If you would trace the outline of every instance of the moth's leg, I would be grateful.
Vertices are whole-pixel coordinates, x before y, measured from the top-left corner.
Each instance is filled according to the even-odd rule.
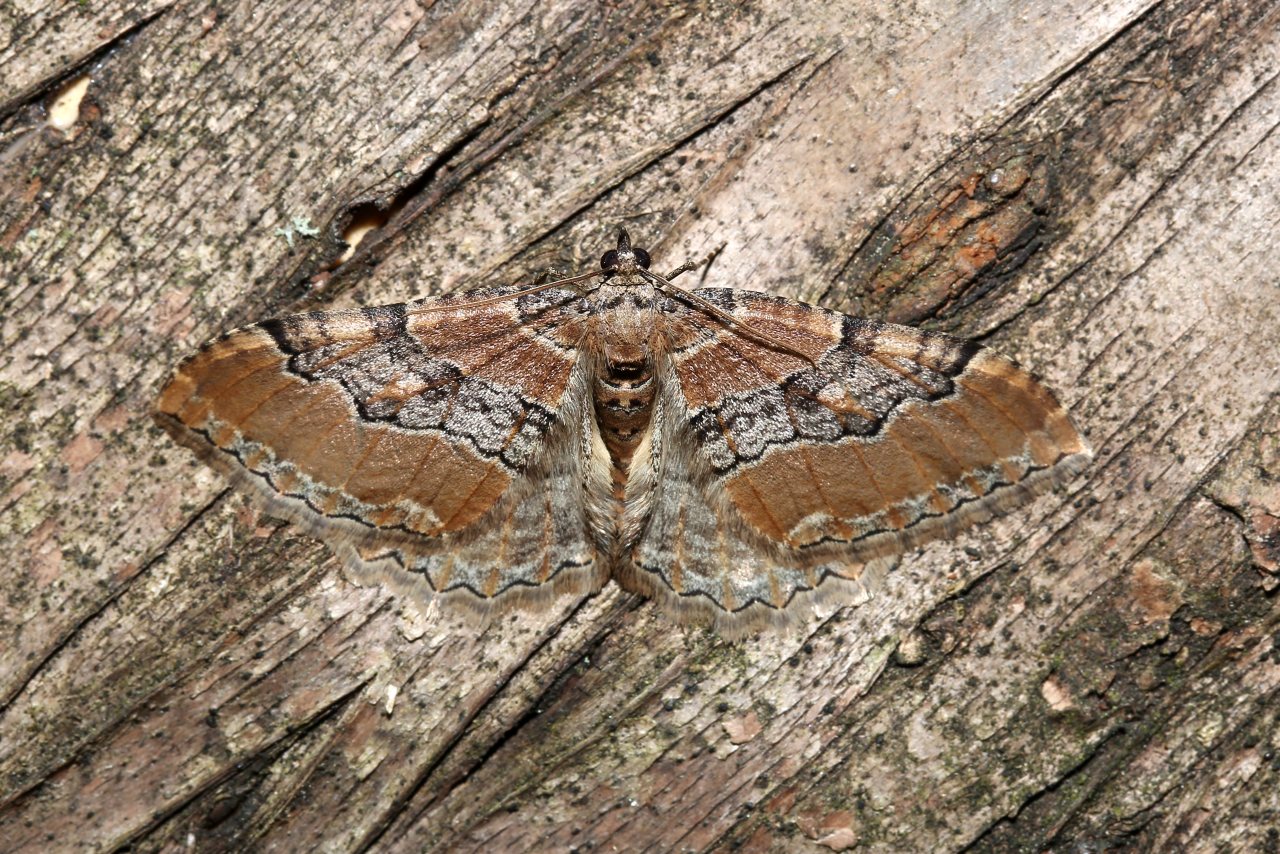
[[[701,265],[690,262],[685,262],[666,275],[665,278],[669,281],[686,272],[689,272]]]
[[[568,278],[566,273],[554,267],[548,267],[535,275],[532,284],[538,286],[549,282]]]
[[[670,273],[664,277],[668,282],[683,273],[692,271],[701,267],[705,267],[703,274],[704,279],[711,264],[720,253],[726,248],[727,244],[722,243],[701,260],[697,262],[685,262]]]

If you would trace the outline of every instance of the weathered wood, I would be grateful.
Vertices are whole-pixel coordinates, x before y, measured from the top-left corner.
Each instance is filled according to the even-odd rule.
[[[1018,850],[1113,845],[1135,849],[1266,850],[1280,843],[1278,585],[1280,553],[1280,291],[1274,271],[1280,218],[1280,8],[1257,0],[1157,3],[1068,0],[1011,10],[981,3],[757,5],[443,4],[81,4],[0,13],[0,535],[10,555],[0,597],[0,849],[537,849]],[[476,632],[409,611],[383,591],[350,586],[325,548],[257,512],[151,426],[152,397],[177,359],[228,326],[305,306],[382,302],[587,263],[621,221],[667,266],[720,250],[705,282],[756,288],[977,336],[1041,372],[1092,440],[1098,461],[1077,483],[981,530],[910,556],[870,604],[812,620],[805,632],[735,645],[670,623],[618,589]],[[79,122],[66,133],[44,126],[43,106],[64,81],[92,74]],[[390,220],[339,266],[345,223],[373,206]]]

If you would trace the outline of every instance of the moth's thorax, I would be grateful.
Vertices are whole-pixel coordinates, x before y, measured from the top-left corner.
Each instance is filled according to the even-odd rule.
[[[608,280],[590,294],[595,324],[595,338],[606,361],[611,361],[613,354],[629,362],[648,352],[655,331],[656,293],[652,285],[637,278],[636,283]]]

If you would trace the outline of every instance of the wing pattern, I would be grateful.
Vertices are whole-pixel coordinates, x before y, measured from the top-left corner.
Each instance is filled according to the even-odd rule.
[[[809,594],[830,578],[829,593],[844,599],[861,599],[900,552],[1001,512],[1083,467],[1090,454],[1057,401],[1029,374],[1012,362],[972,343],[910,328],[860,319],[783,299],[745,291],[706,289],[694,294],[737,322],[731,327],[706,312],[682,312],[667,325],[665,391],[655,423],[653,494],[646,503],[649,520],[634,547],[624,585],[668,600],[675,609],[713,620],[731,635],[782,618],[799,594]]]
[[[513,606],[545,604],[554,593],[595,591],[608,579],[657,599],[684,621],[712,622],[730,636],[791,619],[819,595],[861,601],[904,550],[1004,511],[1083,469],[1091,453],[1052,394],[1018,364],[968,341],[855,317],[749,291],[710,288],[686,293],[647,272],[648,258],[622,235],[593,286],[573,286],[589,276],[527,289],[490,289],[390,306],[303,314],[246,327],[217,338],[180,365],[158,400],[157,419],[178,441],[332,546],[358,580],[390,586],[424,601],[446,596],[481,614]]]
[[[268,501],[272,509],[302,524],[341,553],[358,576],[385,580],[388,561],[396,561],[413,576],[405,584],[423,590],[465,590],[484,604],[533,577],[558,577],[572,589],[595,589],[601,574],[582,516],[561,509],[583,506],[578,445],[585,366],[577,345],[583,333],[578,291],[551,289],[507,299],[509,289],[479,291],[400,305],[299,315],[244,328],[218,338],[181,365],[159,399],[157,418],[174,437]],[[553,466],[541,461],[567,454],[569,459]],[[489,550],[480,564],[465,557]]]

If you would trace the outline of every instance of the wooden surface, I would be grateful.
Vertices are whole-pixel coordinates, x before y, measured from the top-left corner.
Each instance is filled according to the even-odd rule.
[[[789,4],[389,3],[61,3],[0,6],[0,537],[10,558],[0,569],[0,850],[636,850],[1275,850],[1280,844],[1280,355],[1280,82],[1280,7],[1266,2],[827,3],[806,12]],[[1035,369],[1069,406],[1098,454],[1094,466],[1067,488],[970,535],[911,554],[870,604],[814,618],[801,633],[731,645],[703,631],[681,631],[617,588],[476,632],[346,581],[325,548],[254,508],[161,435],[148,416],[156,390],[179,358],[222,329],[298,308],[384,302],[593,263],[621,223],[667,267],[722,247],[704,278],[977,337]],[[92,82],[69,131],[46,126],[46,108],[66,82],[88,72]],[[346,221],[377,207],[391,219],[339,267]]]

